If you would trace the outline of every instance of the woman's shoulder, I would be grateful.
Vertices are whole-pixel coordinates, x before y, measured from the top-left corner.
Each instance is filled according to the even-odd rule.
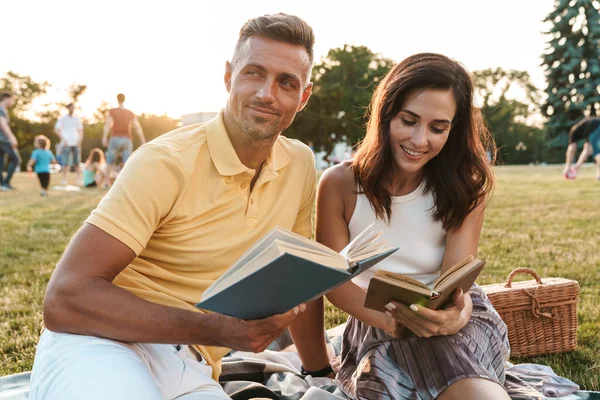
[[[342,162],[324,171],[320,180],[321,184],[335,190],[340,190],[344,192],[355,189],[355,177],[353,169],[349,162]]]

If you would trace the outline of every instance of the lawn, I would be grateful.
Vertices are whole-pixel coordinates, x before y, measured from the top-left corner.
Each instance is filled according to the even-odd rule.
[[[594,181],[592,167],[586,166],[576,181],[566,181],[560,177],[560,167],[508,167],[497,167],[497,185],[493,199],[487,211],[479,256],[488,260],[487,266],[479,280],[480,284],[504,281],[511,270],[520,267],[534,268],[543,277],[557,276],[578,280],[581,286],[581,298],[578,311],[579,327],[578,333],[579,349],[571,353],[531,358],[512,359],[513,362],[530,362],[548,364],[558,373],[574,381],[586,390],[600,390],[600,276],[600,182]],[[15,373],[31,369],[41,324],[43,295],[48,280],[68,241],[103,195],[105,191],[95,189],[73,192],[52,191],[47,198],[40,197],[36,177],[21,173],[13,181],[19,192],[0,193],[0,375]],[[328,306],[326,318],[329,327],[344,322],[346,316]],[[53,175],[54,183],[59,179]]]

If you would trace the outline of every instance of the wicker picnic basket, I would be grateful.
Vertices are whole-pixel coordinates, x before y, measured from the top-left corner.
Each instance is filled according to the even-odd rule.
[[[511,349],[511,355],[520,356],[529,356],[570,351],[575,349],[577,345],[577,306],[580,290],[578,282],[562,278],[546,278],[542,280],[533,270],[526,268],[520,268],[512,271],[509,275],[506,284],[502,283],[482,286],[482,288],[508,327],[508,332]],[[528,273],[536,279],[512,283],[513,279],[518,273]]]

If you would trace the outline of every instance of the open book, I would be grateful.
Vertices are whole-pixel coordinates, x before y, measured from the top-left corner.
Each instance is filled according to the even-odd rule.
[[[472,256],[468,256],[450,268],[435,281],[431,288],[416,280],[400,274],[378,270],[370,281],[364,306],[378,311],[385,312],[385,305],[392,301],[396,301],[407,305],[416,304],[433,309],[442,308],[451,300],[453,292],[458,288],[462,289],[464,293],[468,292],[485,264],[485,261],[477,259]]]
[[[398,248],[392,248],[380,237],[382,233],[374,231],[372,225],[360,234],[339,253],[323,245],[280,227],[273,228],[247,251],[216,281],[203,293],[201,302],[195,305],[200,308],[244,319],[257,319],[284,312],[300,304],[317,298],[369,268],[393,253]]]

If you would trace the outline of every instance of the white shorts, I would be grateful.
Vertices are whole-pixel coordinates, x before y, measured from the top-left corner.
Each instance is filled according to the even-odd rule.
[[[183,346],[178,351],[174,345],[125,343],[96,337],[52,332],[46,329],[43,333],[38,344],[31,379],[29,400],[85,400],[90,399],[143,400],[184,399],[188,400],[205,399],[229,399],[218,383],[212,379],[212,369],[204,360],[200,360],[187,346]]]

